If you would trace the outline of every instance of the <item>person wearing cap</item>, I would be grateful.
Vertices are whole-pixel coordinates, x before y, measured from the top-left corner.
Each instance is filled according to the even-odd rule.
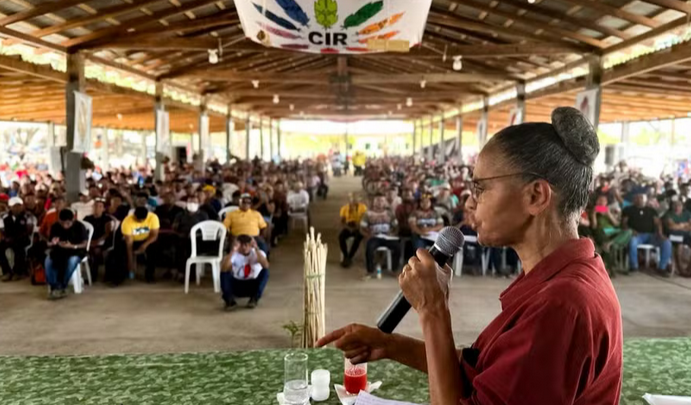
[[[270,249],[261,234],[269,227],[261,214],[251,208],[252,204],[252,196],[246,193],[241,196],[240,206],[238,210],[228,213],[223,222],[228,231],[232,236],[236,237],[240,235],[248,235],[252,237],[256,240],[257,244],[261,250],[268,254]]]
[[[69,209],[64,209],[59,212],[59,218],[58,223],[53,224],[51,228],[48,245],[51,249],[49,254],[45,260],[46,280],[49,286],[49,299],[56,299],[63,298],[67,296],[66,290],[73,273],[78,267],[82,259],[86,254],[85,250],[87,243],[87,231],[83,224],[79,221],[75,220],[75,216],[73,211]]]
[[[93,214],[94,206],[94,202],[91,198],[88,191],[85,190],[80,192],[79,197],[79,201],[71,204],[71,208],[75,211],[77,215],[77,219],[81,221],[87,216]]]
[[[646,204],[646,195],[642,192],[635,195],[633,201],[633,205],[625,208],[622,213],[622,229],[633,231],[633,236],[629,243],[629,268],[630,272],[634,272],[638,270],[639,265],[638,260],[638,246],[642,244],[651,244],[660,248],[660,256],[658,259],[658,271],[664,276],[670,275],[668,268],[672,254],[672,245],[668,238],[664,235],[663,230],[662,222],[658,215],[656,210]]]
[[[3,276],[2,281],[10,281],[26,273],[26,248],[30,243],[30,239],[36,225],[35,218],[30,214],[25,212],[22,199],[18,197],[11,197],[9,201],[10,210],[1,217],[0,224],[0,231],[1,235],[0,244],[0,266],[3,272]],[[10,267],[9,263],[5,254],[8,249],[13,251],[14,255],[14,267]]]
[[[104,253],[112,244],[115,220],[112,216],[106,214],[105,209],[106,200],[100,197],[94,199],[94,213],[85,217],[84,221],[92,225],[94,230],[88,254],[92,280],[93,281],[97,280],[99,266],[104,262]]]

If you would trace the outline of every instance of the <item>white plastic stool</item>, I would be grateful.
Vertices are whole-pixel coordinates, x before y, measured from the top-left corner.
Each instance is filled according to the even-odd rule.
[[[386,247],[383,246],[376,249],[375,252],[384,252],[386,256],[387,266],[387,270],[392,271],[393,271],[392,266],[392,254],[390,249]]]
[[[207,220],[197,224],[190,230],[191,250],[191,256],[187,260],[186,264],[184,292],[187,294],[189,290],[189,282],[191,265],[195,263],[197,285],[199,285],[202,271],[204,264],[209,263],[212,267],[212,275],[215,293],[221,292],[220,283],[221,263],[223,256],[223,249],[226,237],[227,230],[223,224],[217,221]],[[217,256],[197,256],[196,235],[198,231],[201,231],[203,241],[219,240],[219,250]]]
[[[653,245],[646,244],[637,245],[639,250],[643,250],[645,251],[646,259],[645,258],[646,267],[650,267],[650,254],[653,249],[655,249],[656,255],[658,262],[660,259],[660,248]]]

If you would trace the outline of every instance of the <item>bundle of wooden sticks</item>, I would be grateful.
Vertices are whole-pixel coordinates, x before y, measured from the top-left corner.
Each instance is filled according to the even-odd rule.
[[[328,250],[327,245],[321,242],[321,234],[318,234],[315,240],[314,228],[310,227],[310,232],[307,236],[304,245],[304,323],[302,344],[303,348],[312,348],[318,339],[325,335],[325,273],[327,254]]]

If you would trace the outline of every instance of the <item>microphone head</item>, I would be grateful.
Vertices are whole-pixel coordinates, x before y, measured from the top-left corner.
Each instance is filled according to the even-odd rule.
[[[462,247],[464,243],[464,236],[460,229],[452,226],[446,226],[439,233],[436,240],[435,245],[438,250],[450,257],[454,256]]]

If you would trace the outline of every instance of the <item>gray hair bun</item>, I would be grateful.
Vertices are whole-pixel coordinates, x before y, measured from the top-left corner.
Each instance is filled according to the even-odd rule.
[[[598,155],[600,150],[599,140],[596,132],[594,128],[585,116],[578,109],[571,107],[560,107],[553,110],[551,118],[553,127],[560,138],[571,154],[575,157],[577,161],[587,166],[591,166]]]

